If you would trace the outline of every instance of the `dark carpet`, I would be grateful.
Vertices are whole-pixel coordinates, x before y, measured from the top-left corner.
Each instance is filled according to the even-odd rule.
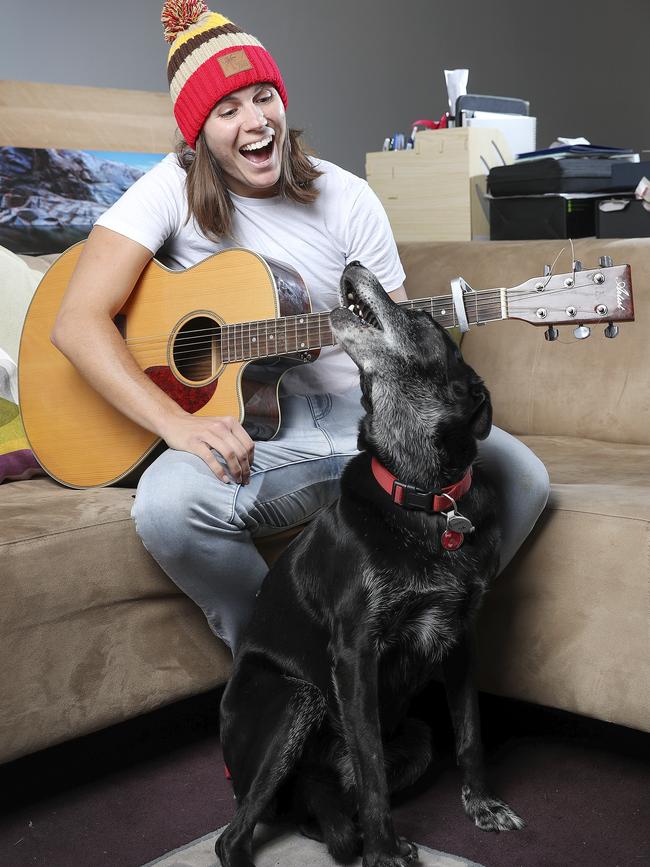
[[[460,779],[452,759],[452,738],[441,687],[435,683],[418,700],[415,713],[433,723],[437,760],[424,780],[394,803],[396,831],[425,845],[493,867],[646,867],[650,864],[650,736],[635,731],[559,712],[485,695],[480,696],[489,772],[495,793],[509,802],[528,823],[524,831],[495,835],[479,831],[464,815],[460,801]],[[138,719],[0,767],[0,866],[43,865],[49,867],[136,867],[220,827],[231,819],[235,807],[229,782],[225,781],[218,732],[218,692],[194,698]]]

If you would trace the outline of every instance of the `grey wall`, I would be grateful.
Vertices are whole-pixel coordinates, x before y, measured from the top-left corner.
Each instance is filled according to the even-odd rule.
[[[538,121],[538,146],[547,146],[557,135],[584,136],[595,143],[650,149],[650,118],[647,75],[650,4],[647,0],[592,0],[588,3],[565,0],[493,0],[489,3],[427,0],[331,0],[324,4],[300,0],[210,0],[209,5],[258,37],[277,59],[288,87],[290,124],[305,129],[308,141],[323,156],[363,176],[365,151],[380,149],[384,137],[397,130],[407,133],[414,118],[439,117],[447,107],[443,68],[468,67],[470,92],[527,98]],[[22,4],[2,0],[0,43],[0,78],[156,90],[166,89],[166,47],[159,22],[161,0],[35,0]]]

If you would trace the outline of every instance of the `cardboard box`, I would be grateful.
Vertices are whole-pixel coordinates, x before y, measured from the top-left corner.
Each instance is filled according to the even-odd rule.
[[[513,162],[506,139],[498,129],[460,128],[421,131],[416,134],[414,149],[371,153],[366,154],[366,174],[368,182],[383,204],[397,242],[465,240],[489,238],[488,204],[485,198],[487,173],[492,166]]]

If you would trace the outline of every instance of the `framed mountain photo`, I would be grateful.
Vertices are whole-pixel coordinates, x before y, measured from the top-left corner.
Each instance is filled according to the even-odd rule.
[[[76,242],[86,238],[98,217],[111,205],[143,174],[164,158],[165,154],[134,152],[14,147],[0,147],[0,245],[17,254],[41,255],[61,252]]]

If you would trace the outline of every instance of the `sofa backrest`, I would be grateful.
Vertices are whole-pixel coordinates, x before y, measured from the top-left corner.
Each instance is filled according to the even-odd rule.
[[[649,444],[650,436],[650,238],[613,240],[591,238],[574,240],[575,254],[585,268],[597,267],[599,255],[611,255],[614,264],[630,263],[635,306],[635,322],[622,323],[616,339],[605,339],[602,325],[594,325],[589,339],[576,340],[569,325],[560,328],[560,338],[552,343],[544,340],[544,329],[514,319],[471,328],[463,337],[462,348],[464,357],[484,379],[492,394],[495,423],[514,434],[566,435],[605,441]],[[460,275],[475,289],[515,286],[543,273],[544,263],[551,264],[562,248],[566,247],[553,272],[571,271],[571,247],[567,240],[509,242],[443,242],[400,245],[400,255],[407,275],[405,286],[410,298],[449,294],[450,280]]]

